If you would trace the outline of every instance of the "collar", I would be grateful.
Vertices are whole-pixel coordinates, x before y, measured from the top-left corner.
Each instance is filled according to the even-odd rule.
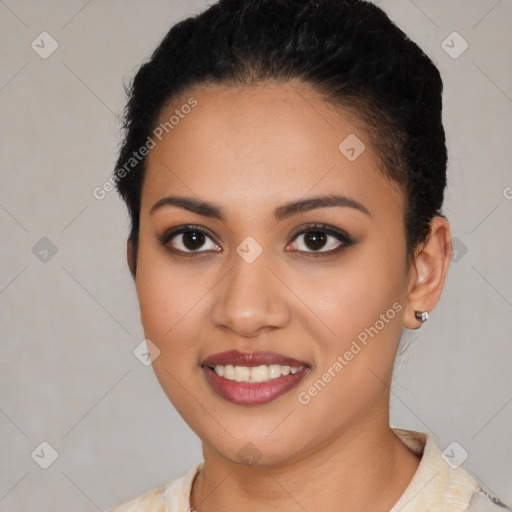
[[[481,488],[474,478],[460,466],[456,468],[446,462],[434,440],[430,435],[420,432],[393,428],[392,430],[407,447],[414,453],[422,457],[417,470],[405,491],[389,512],[426,512],[440,509],[444,512],[462,512],[466,510],[470,502],[474,492]],[[453,450],[449,453],[453,454]]]

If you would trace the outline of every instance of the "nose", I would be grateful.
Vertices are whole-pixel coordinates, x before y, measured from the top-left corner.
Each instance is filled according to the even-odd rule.
[[[214,304],[211,310],[211,320],[216,327],[231,330],[239,336],[249,338],[256,337],[264,332],[284,327],[289,323],[291,315],[290,308],[286,301],[286,289],[280,281],[268,267],[271,263],[264,252],[254,261],[250,264],[237,254],[234,255],[230,270],[226,276],[215,290]]]

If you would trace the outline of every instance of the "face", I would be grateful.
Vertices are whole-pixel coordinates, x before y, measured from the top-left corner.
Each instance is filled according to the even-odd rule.
[[[160,114],[163,123],[192,96],[198,102],[150,151],[142,194],[136,284],[145,336],[155,345],[153,368],[165,393],[208,450],[237,464],[248,455],[261,464],[280,464],[313,452],[340,437],[374,425],[387,424],[388,391],[396,349],[401,335],[409,279],[401,192],[377,170],[380,164],[361,123],[354,117],[325,103],[305,86],[288,84],[243,88],[218,87],[191,91]]]

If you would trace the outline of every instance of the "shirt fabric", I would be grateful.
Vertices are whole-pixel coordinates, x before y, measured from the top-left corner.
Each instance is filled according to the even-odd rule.
[[[454,467],[453,463],[449,464],[446,460],[454,455],[452,451],[444,458],[432,437],[425,433],[393,428],[394,432],[411,451],[422,457],[417,470],[405,491],[389,512],[512,512],[498,499],[485,492],[473,477],[461,467]],[[194,512],[190,505],[191,488],[195,477],[203,466],[204,461],[194,465],[181,477],[154,488],[124,504],[106,512]]]

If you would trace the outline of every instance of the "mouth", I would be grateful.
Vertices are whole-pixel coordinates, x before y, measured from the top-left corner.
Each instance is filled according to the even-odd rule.
[[[246,353],[235,351],[230,351],[212,355],[204,360],[201,367],[209,383],[217,394],[229,402],[241,405],[258,405],[271,402],[295,388],[302,379],[310,370],[309,364],[274,352],[262,352]]]

